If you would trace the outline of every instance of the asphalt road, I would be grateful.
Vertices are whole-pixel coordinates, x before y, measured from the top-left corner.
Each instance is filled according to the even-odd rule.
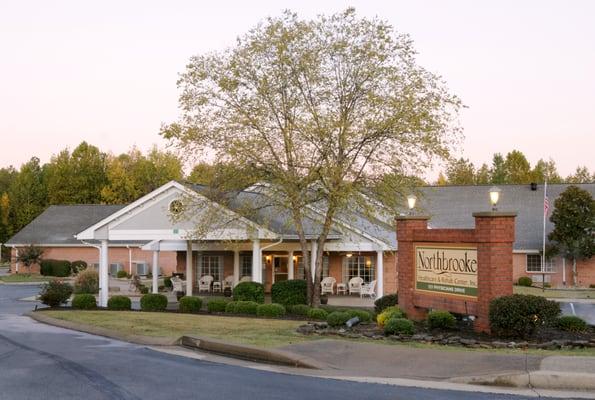
[[[17,299],[33,295],[39,290],[35,287],[0,285],[0,400],[39,399],[214,399],[301,399],[393,399],[524,399],[528,397],[428,389],[349,382],[277,373],[187,358],[154,351],[141,346],[48,326],[35,322],[21,314],[34,307],[34,303],[17,301]]]

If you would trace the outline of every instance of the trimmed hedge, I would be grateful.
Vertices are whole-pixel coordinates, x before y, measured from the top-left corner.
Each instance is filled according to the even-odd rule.
[[[286,306],[301,304],[307,304],[307,281],[299,279],[295,279],[293,280],[287,280],[274,283],[271,288],[271,293],[272,303],[277,303]]]
[[[395,292],[395,294],[388,294],[375,300],[374,305],[375,303],[375,311],[378,315],[379,314],[387,308],[392,306],[396,306],[398,303],[398,296]]]
[[[237,301],[236,303],[235,301],[234,313],[239,314],[245,314],[256,315],[257,313],[258,303],[253,301]]]
[[[384,327],[384,333],[388,335],[395,334],[401,334],[412,335],[415,331],[413,322],[405,318],[390,318],[386,323]]]
[[[81,294],[85,293],[90,294],[97,294],[99,291],[99,276],[98,272],[94,270],[89,269],[81,271],[76,277],[74,284],[74,293]]]
[[[379,326],[383,327],[388,320],[392,318],[404,318],[406,317],[404,312],[397,306],[390,306],[392,307],[387,307],[382,313],[378,314],[377,318],[377,322]]]
[[[71,285],[60,280],[53,280],[44,285],[42,289],[41,289],[39,297],[41,302],[51,307],[56,307],[67,302],[71,295],[72,295],[73,289]]]
[[[76,274],[83,271],[87,269],[88,265],[85,261],[81,260],[76,260],[71,263],[71,269],[72,273]]]
[[[240,282],[233,290],[233,301],[252,301],[260,304],[264,304],[264,287],[261,283],[253,282]]]
[[[87,310],[93,309],[97,308],[97,303],[94,295],[90,294],[76,294],[72,301],[72,308],[76,309]]]
[[[121,278],[126,278],[128,276],[127,272],[123,270],[118,270],[116,274],[116,278],[123,279]]]
[[[132,303],[130,298],[122,295],[115,295],[117,296],[112,296],[108,301],[107,306],[109,310],[131,310]]]
[[[141,297],[140,304],[142,311],[164,311],[167,307],[168,301],[166,296],[161,294],[146,294]]]
[[[454,316],[450,312],[446,311],[439,310],[435,310],[428,313],[427,318],[428,327],[431,329],[449,329],[454,328],[456,324],[456,320]]]
[[[238,302],[233,301],[226,303],[225,310],[223,310],[227,313],[235,313],[235,307],[237,303]]]
[[[371,321],[372,319],[372,315],[367,311],[363,310],[351,309],[352,310],[348,310],[344,311],[350,316],[350,319],[356,317],[363,323],[367,323]]]
[[[299,304],[295,305],[286,307],[288,313],[293,315],[302,316],[308,316],[309,311],[312,309],[310,306],[303,304]]]
[[[66,260],[43,259],[40,264],[40,271],[41,275],[47,276],[66,277],[70,276],[72,271],[71,262]]]
[[[222,299],[213,299],[208,301],[207,305],[207,309],[209,313],[220,312],[224,312],[226,311],[226,307],[229,302],[229,301]]]
[[[561,312],[559,303],[551,301],[539,296],[514,294],[509,296],[502,296],[491,301],[489,309],[489,318],[491,330],[495,335],[503,337],[517,337],[524,338],[534,333],[537,327],[554,322]]]
[[[281,304],[275,303],[270,304],[261,304],[257,306],[256,314],[260,317],[273,318],[277,318],[281,317],[285,315],[286,311],[285,307]]]
[[[195,296],[185,296],[179,299],[179,311],[183,313],[194,313],[199,312],[202,306],[202,298]]]
[[[521,286],[527,287],[531,287],[533,283],[532,279],[529,277],[523,276],[518,278],[518,285]]]
[[[344,325],[351,317],[349,313],[347,312],[335,311],[328,314],[327,319],[327,323],[331,326],[336,327]]]
[[[311,319],[316,320],[326,320],[328,316],[328,312],[325,310],[321,308],[311,308],[308,312],[307,316]]]
[[[557,319],[555,324],[559,329],[570,332],[583,332],[587,330],[588,326],[586,322],[582,319],[576,316],[565,315],[567,316],[562,316]]]

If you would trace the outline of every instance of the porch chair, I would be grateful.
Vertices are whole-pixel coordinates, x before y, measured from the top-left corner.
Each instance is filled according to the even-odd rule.
[[[228,275],[230,276],[225,277],[223,284],[223,289],[229,288],[233,288],[234,278],[234,276],[232,275]]]
[[[222,292],[222,283],[219,281],[214,281],[212,284],[212,289],[213,293],[218,292]]]
[[[334,294],[334,287],[336,283],[336,279],[333,277],[325,277],[321,282],[321,294],[323,295],[328,293],[329,294]]]
[[[172,286],[172,292],[184,292],[185,294],[185,281],[175,276],[171,278]]]
[[[360,277],[354,277],[349,280],[348,285],[349,293],[350,295],[356,293],[361,293],[361,288],[363,283],[363,279]]]
[[[361,298],[368,296],[373,299],[376,297],[376,284],[377,282],[378,281],[374,280],[367,284],[364,284],[361,286],[360,297]]]
[[[211,282],[212,284],[214,278],[213,277],[209,275],[205,275],[199,279],[199,287],[198,289],[199,293],[203,291],[210,292],[211,290]]]

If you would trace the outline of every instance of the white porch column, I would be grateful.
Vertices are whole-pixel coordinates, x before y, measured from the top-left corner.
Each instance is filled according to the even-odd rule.
[[[109,276],[108,272],[109,268],[109,261],[108,240],[103,239],[105,240],[101,240],[100,267],[99,275],[100,277],[100,294],[99,298],[100,302],[100,307],[107,307],[109,287]]]
[[[288,280],[293,280],[294,278],[294,265],[293,254],[293,250],[288,252]]]
[[[240,259],[239,250],[234,250],[233,269],[233,275],[234,281],[233,279],[234,286],[239,282],[240,276],[239,278],[240,272]]]
[[[192,241],[187,239],[186,267],[186,296],[192,296],[193,286],[193,272]]]
[[[383,268],[384,270],[383,263],[383,251],[377,251],[377,277],[376,275],[377,282],[377,286],[376,293],[378,298],[382,297],[383,295],[383,277],[384,273]]]
[[[262,259],[261,254],[260,243],[259,239],[254,239],[252,242],[253,246],[252,253],[252,281],[262,283]]]
[[[158,283],[159,261],[159,250],[154,250],[153,253],[152,277],[152,293],[158,293]]]
[[[316,261],[317,245],[317,241],[312,239],[311,244],[311,254],[310,258],[311,266],[311,277],[313,283],[315,281],[316,267]]]

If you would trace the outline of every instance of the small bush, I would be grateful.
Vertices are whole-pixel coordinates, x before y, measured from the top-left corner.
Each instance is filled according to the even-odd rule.
[[[307,304],[307,281],[299,279],[295,279],[293,280],[287,280],[274,283],[271,288],[271,294],[272,302],[281,304],[287,306],[301,304]]]
[[[81,294],[85,293],[90,294],[97,294],[99,291],[99,275],[97,271],[89,269],[82,271],[77,275],[74,284],[74,293]]]
[[[518,285],[521,286],[529,287],[532,286],[533,282],[531,278],[529,277],[523,276],[518,279]]]
[[[45,285],[40,292],[40,296],[39,297],[41,302],[51,307],[56,307],[67,302],[71,295],[72,295],[73,289],[71,285],[62,281],[58,280],[52,280]]]
[[[327,322],[330,326],[337,327],[345,325],[346,322],[351,318],[349,313],[345,312],[337,311],[333,312],[331,312],[327,317]]]
[[[161,294],[146,294],[141,297],[140,304],[142,311],[163,311],[167,308],[168,301],[166,296]]]
[[[284,316],[286,312],[285,306],[275,303],[270,304],[261,304],[257,306],[257,310],[256,312],[257,316],[261,317],[272,318],[278,318]]]
[[[117,271],[116,277],[119,279],[127,278],[128,275],[126,271],[122,270],[118,270],[120,271]]]
[[[235,305],[234,312],[237,314],[245,314],[256,315],[257,311],[257,308],[259,304],[253,301],[237,301]]]
[[[179,311],[183,313],[194,313],[199,312],[202,306],[202,298],[195,296],[183,296],[179,301]]]
[[[119,295],[115,295],[117,296],[112,296],[108,301],[107,306],[109,310],[131,310],[132,302],[131,304],[131,299],[125,296]]]
[[[384,311],[377,316],[377,322],[379,326],[383,327],[388,320],[392,318],[405,318],[405,313],[397,306],[392,306],[385,308]]]
[[[144,295],[149,293],[149,289],[146,285],[142,284],[138,287],[140,293]]]
[[[401,334],[412,335],[415,331],[413,322],[405,318],[390,318],[386,323],[384,327],[384,333],[388,335],[395,334]]]
[[[492,332],[496,335],[504,337],[518,337],[523,338],[532,334],[540,326],[551,323],[559,316],[561,311],[559,303],[551,301],[539,296],[514,294],[509,296],[502,296],[491,301],[489,309],[489,319]]]
[[[71,275],[71,263],[66,260],[59,260],[47,259],[41,261],[40,266],[40,273],[46,276],[67,277]]]
[[[264,287],[261,283],[253,282],[240,282],[233,290],[233,297],[234,301],[253,301],[260,304],[264,303]]]
[[[345,311],[349,314],[350,318],[358,317],[358,318],[362,323],[366,323],[371,321],[372,319],[372,315],[368,312],[369,311],[352,309]]]
[[[375,303],[375,311],[378,315],[388,307],[392,306],[396,306],[398,303],[398,296],[395,292],[395,294],[388,294],[375,300],[374,305]]]
[[[312,308],[307,305],[303,304],[296,304],[298,305],[288,306],[287,308],[287,312],[292,315],[304,316],[308,316],[308,314],[311,309]]]
[[[72,308],[77,309],[86,310],[93,309],[97,308],[96,300],[94,295],[90,294],[76,294],[72,301]]]
[[[587,330],[587,323],[582,319],[576,316],[570,316],[562,316],[557,319],[555,324],[559,329],[570,332],[583,332]]]
[[[235,313],[235,307],[237,303],[238,302],[232,301],[231,301],[227,303],[225,307],[225,312],[228,313]]]
[[[88,265],[85,261],[81,260],[76,260],[71,263],[71,270],[73,274],[76,274],[81,272],[87,269]]]
[[[169,289],[173,288],[173,283],[172,285],[171,277],[165,277],[164,280],[164,286]]]
[[[325,310],[321,308],[311,308],[308,312],[307,316],[311,319],[316,320],[326,320],[328,316],[328,312]]]
[[[431,329],[451,329],[455,327],[456,323],[456,319],[451,313],[447,311],[436,310],[428,313],[427,318],[428,327]]]
[[[207,309],[209,313],[220,312],[225,312],[226,310],[226,306],[228,303],[228,301],[224,299],[212,299],[208,301],[207,305]]]

